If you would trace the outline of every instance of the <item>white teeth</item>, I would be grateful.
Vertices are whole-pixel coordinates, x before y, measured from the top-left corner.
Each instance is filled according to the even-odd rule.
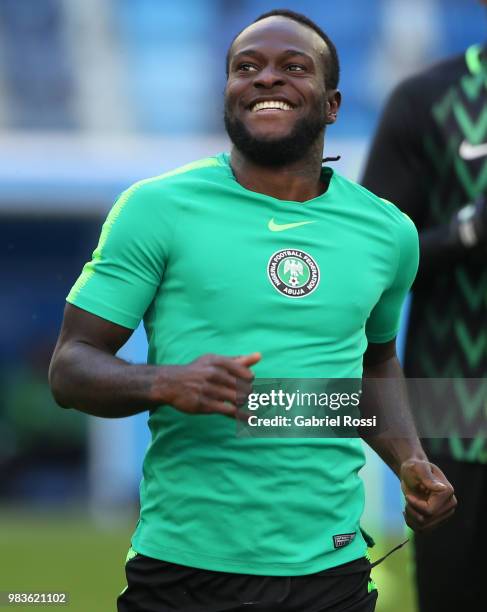
[[[267,109],[291,110],[292,107],[288,104],[284,102],[280,101],[262,101],[264,102],[259,102],[255,104],[252,108],[252,112],[256,112],[260,110]]]

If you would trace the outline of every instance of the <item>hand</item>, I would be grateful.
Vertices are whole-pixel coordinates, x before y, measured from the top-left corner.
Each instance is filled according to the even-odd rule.
[[[251,390],[251,386],[254,376],[250,367],[260,361],[261,357],[260,353],[253,353],[248,355],[236,357],[228,357],[211,354],[207,354],[184,366],[168,366],[161,368],[162,378],[160,385],[162,403],[166,403],[183,412],[191,414],[220,414],[232,417],[239,417],[238,406],[244,403],[248,394]]]
[[[458,211],[454,216],[450,227],[455,241],[459,242],[462,246],[468,249],[486,243],[487,239],[487,201],[485,197],[481,196],[472,203],[465,206]]]
[[[454,513],[457,503],[452,485],[448,481],[442,471],[435,465],[424,460],[411,459],[401,464],[400,475],[401,487],[406,499],[406,505],[404,514],[407,525],[416,531],[423,531],[431,529],[446,520]]]

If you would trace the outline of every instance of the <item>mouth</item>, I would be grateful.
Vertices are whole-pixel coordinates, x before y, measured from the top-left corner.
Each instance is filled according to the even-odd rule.
[[[262,100],[251,103],[248,107],[251,113],[259,113],[271,111],[275,111],[284,112],[293,110],[294,106],[289,103],[289,102],[281,100]]]

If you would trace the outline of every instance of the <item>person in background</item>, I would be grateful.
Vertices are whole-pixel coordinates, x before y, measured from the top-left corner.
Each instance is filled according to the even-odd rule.
[[[460,501],[456,515],[432,533],[415,534],[416,581],[421,612],[479,611],[487,609],[487,598],[484,585],[486,564],[481,558],[487,542],[484,520],[487,503],[487,446],[485,436],[485,405],[487,374],[487,57],[485,45],[473,45],[463,54],[448,59],[400,83],[392,93],[383,112],[366,163],[362,184],[379,195],[392,201],[414,221],[419,230],[420,250],[419,270],[414,286],[406,344],[404,369],[407,377],[467,379],[448,386],[451,392],[445,400],[452,411],[465,416],[442,437],[425,440],[430,458],[450,476]],[[461,435],[468,428],[479,433],[476,437]]]

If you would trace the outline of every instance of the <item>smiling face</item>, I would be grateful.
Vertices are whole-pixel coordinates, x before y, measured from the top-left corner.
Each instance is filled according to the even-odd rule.
[[[229,59],[229,71],[225,94],[225,126],[234,145],[247,157],[260,164],[277,166],[295,161],[304,155],[315,142],[321,142],[326,124],[334,122],[339,104],[339,92],[326,92],[324,71],[327,65],[328,48],[319,35],[308,27],[285,17],[273,16],[253,24],[244,30],[233,43]]]

